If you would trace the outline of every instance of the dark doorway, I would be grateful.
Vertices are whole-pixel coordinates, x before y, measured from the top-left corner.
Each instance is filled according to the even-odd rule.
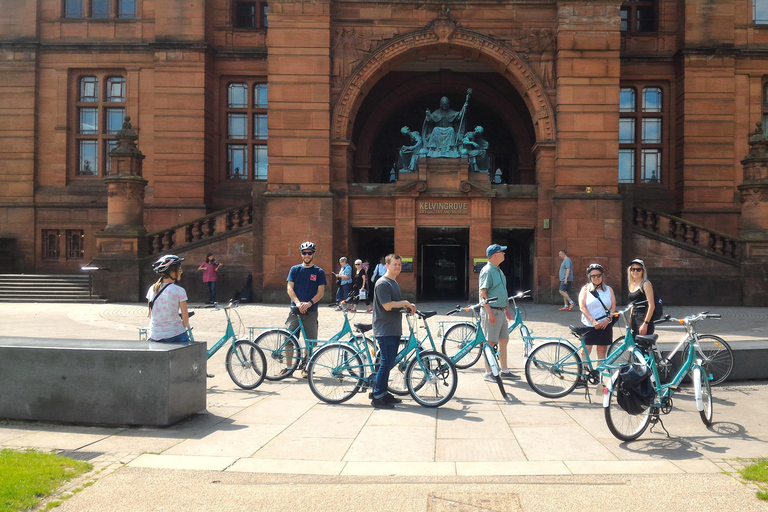
[[[417,286],[417,294],[420,299],[439,299],[443,300],[466,299],[468,292],[467,270],[468,264],[468,229],[444,228],[426,228],[419,230],[419,276]]]
[[[533,279],[534,230],[530,229],[494,229],[492,233],[493,242],[507,247],[505,254],[505,259],[500,266],[507,278],[508,297],[518,292],[532,289]]]
[[[352,263],[356,259],[367,260],[369,264],[368,276],[370,277],[374,269],[379,262],[381,258],[386,256],[394,252],[394,228],[352,228],[352,239],[349,246],[351,253],[348,257]]]

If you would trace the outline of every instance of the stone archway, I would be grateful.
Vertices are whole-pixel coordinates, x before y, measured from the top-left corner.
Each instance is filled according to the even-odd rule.
[[[555,137],[555,127],[554,110],[545,92],[545,88],[536,74],[519,54],[507,45],[486,35],[459,27],[450,18],[440,17],[433,21],[428,27],[398,36],[381,46],[360,63],[343,85],[331,118],[331,139],[338,141],[349,140],[355,117],[368,91],[379,79],[402,63],[411,59],[414,53],[428,53],[439,48],[442,53],[451,49],[471,54],[474,59],[481,61],[504,76],[520,93],[530,113],[535,128],[536,140],[540,142],[553,141]]]

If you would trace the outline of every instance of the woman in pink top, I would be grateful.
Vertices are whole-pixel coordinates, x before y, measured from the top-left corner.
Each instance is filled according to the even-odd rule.
[[[217,273],[222,264],[215,259],[212,253],[208,253],[204,262],[200,266],[198,270],[203,271],[203,281],[207,286],[209,294],[209,300],[206,304],[213,304],[216,302],[215,293],[215,286],[217,279]]]

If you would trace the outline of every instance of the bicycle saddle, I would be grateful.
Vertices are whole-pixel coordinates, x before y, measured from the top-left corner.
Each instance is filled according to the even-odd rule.
[[[356,329],[362,333],[364,333],[372,329],[372,324],[369,324],[355,323],[354,326]]]
[[[417,309],[417,313],[421,318],[426,319],[436,315],[438,311],[418,311]]]
[[[576,326],[570,325],[569,327],[572,333],[576,336],[580,338],[584,336],[587,333],[594,329],[593,327],[589,326]]]
[[[658,334],[653,334],[651,335],[635,335],[634,339],[636,344],[641,347],[645,348],[649,348],[653,346],[656,342],[658,338]]]

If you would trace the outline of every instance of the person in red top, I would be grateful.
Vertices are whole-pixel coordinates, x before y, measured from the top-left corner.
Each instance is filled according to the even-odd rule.
[[[205,260],[198,269],[203,272],[203,281],[207,286],[209,294],[209,300],[206,304],[213,304],[216,302],[215,291],[215,287],[217,279],[217,273],[222,264],[215,259],[212,253],[208,253]]]

